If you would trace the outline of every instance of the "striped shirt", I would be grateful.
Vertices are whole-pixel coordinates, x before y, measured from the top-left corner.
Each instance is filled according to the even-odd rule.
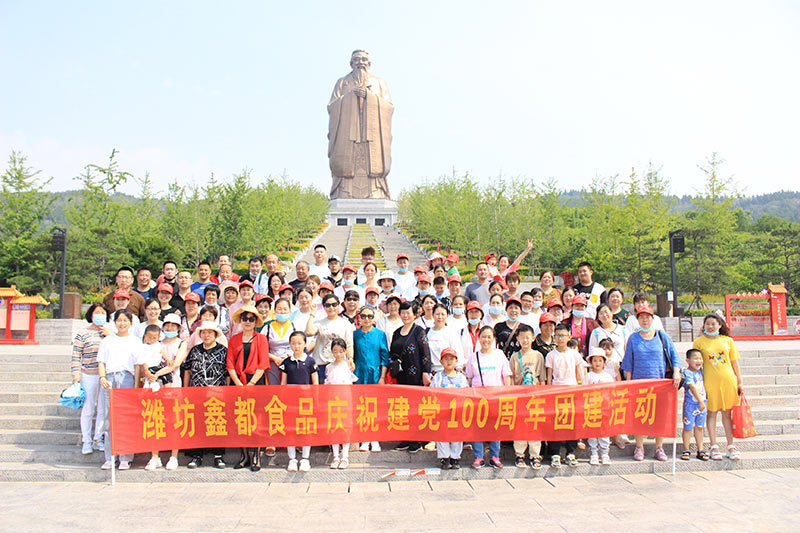
[[[98,368],[97,355],[100,343],[104,338],[99,329],[92,326],[86,326],[84,329],[77,333],[73,341],[73,347],[71,361],[71,371],[73,378],[80,378],[81,373],[89,375],[98,375]]]

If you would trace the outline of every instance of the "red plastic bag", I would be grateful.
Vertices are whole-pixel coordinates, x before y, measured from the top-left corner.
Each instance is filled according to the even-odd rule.
[[[752,414],[749,404],[743,393],[740,396],[740,405],[732,407],[732,432],[734,438],[742,439],[756,436],[756,431],[754,425]]]

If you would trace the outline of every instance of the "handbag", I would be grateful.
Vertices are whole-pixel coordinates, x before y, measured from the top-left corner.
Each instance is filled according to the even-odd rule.
[[[664,339],[660,330],[657,330],[657,334],[662,345],[663,353],[665,360],[665,378],[670,380],[674,379],[675,368],[672,364],[667,348],[666,343]],[[683,388],[685,384],[685,379],[679,367],[677,372],[681,373],[681,378],[679,388]]]
[[[757,435],[754,425],[751,409],[748,402],[743,394],[740,394],[740,402],[738,406],[734,406],[731,413],[732,419],[732,433],[734,438],[743,439],[753,437]]]

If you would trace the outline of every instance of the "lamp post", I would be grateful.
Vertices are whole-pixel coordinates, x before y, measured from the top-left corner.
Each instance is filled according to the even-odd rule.
[[[671,270],[672,300],[673,316],[678,316],[677,280],[676,276],[675,253],[680,253],[684,252],[685,246],[684,238],[682,234],[682,230],[669,231],[670,258]]]
[[[64,303],[65,281],[66,257],[66,243],[67,229],[55,227],[53,231],[51,245],[51,250],[57,252],[61,252],[60,284],[59,297],[59,304],[58,317],[59,319],[64,317]]]

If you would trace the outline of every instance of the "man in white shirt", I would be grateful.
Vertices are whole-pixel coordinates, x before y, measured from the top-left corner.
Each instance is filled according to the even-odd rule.
[[[314,248],[313,255],[315,264],[310,267],[310,275],[317,275],[321,280],[330,276],[331,273],[328,267],[327,251],[324,244],[317,244]]]

